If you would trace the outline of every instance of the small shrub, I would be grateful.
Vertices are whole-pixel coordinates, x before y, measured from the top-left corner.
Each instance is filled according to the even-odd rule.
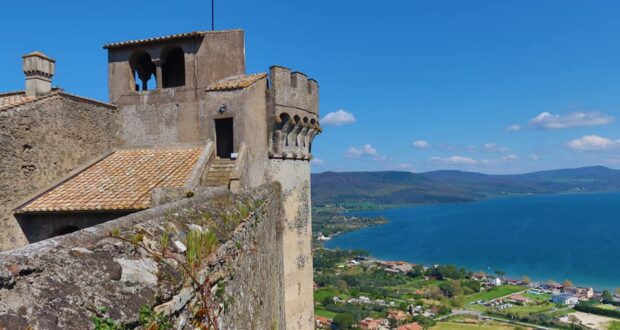
[[[117,323],[109,317],[105,318],[99,317],[94,315],[91,319],[93,323],[94,327],[95,330],[123,330],[126,328],[121,325],[122,324]]]
[[[150,330],[168,330],[172,329],[173,325],[169,318],[162,314],[155,313],[151,307],[147,305],[141,307],[139,314],[139,321],[140,325]]]

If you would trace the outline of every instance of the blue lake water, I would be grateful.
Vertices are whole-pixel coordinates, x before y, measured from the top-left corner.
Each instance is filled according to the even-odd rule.
[[[363,249],[368,251],[375,257],[387,260],[405,260],[413,263],[434,264],[452,264],[472,270],[490,272],[501,270],[514,277],[528,276],[533,280],[545,281],[551,279],[561,282],[567,278],[581,286],[592,286],[598,289],[620,287],[620,193],[592,193],[588,194],[546,195],[504,198],[463,204],[444,204],[355,213],[351,215],[374,216],[382,215],[389,219],[389,224],[364,229],[339,235],[324,245],[328,248]]]

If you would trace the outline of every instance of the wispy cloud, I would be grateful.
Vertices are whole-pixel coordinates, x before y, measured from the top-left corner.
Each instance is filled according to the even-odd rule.
[[[484,144],[481,148],[482,151],[489,152],[508,152],[509,150],[509,148],[503,146],[497,145],[499,144],[492,142],[494,143],[488,143]]]
[[[536,161],[540,159],[540,156],[534,153],[532,153],[527,156],[532,160]]]
[[[379,154],[378,150],[370,144],[366,144],[360,147],[350,147],[346,152],[346,156],[349,158],[358,158],[367,157],[379,161],[387,160],[387,157]]]
[[[414,142],[412,144],[414,148],[422,150],[427,149],[431,146],[430,145],[427,141],[423,140],[418,140]]]
[[[575,112],[564,115],[552,114],[548,112],[542,112],[529,122],[532,126],[544,129],[560,129],[576,127],[593,126],[605,125],[613,123],[616,119],[612,116],[598,111],[591,111],[589,112]]]
[[[443,165],[473,165],[478,163],[475,159],[468,157],[454,155],[456,156],[446,157],[448,158],[434,157],[429,160],[433,163]]]
[[[502,160],[505,161],[515,161],[519,159],[518,155],[514,154],[510,154],[502,156]]]
[[[575,150],[587,151],[600,150],[615,148],[620,146],[620,140],[614,140],[596,135],[587,135],[580,138],[569,141],[567,144],[568,147]]]
[[[325,165],[325,161],[323,159],[314,157],[311,161],[310,163],[313,165],[317,166],[321,166]]]
[[[511,132],[517,132],[522,130],[524,128],[520,125],[518,124],[514,124],[512,125],[508,125],[510,126],[506,127],[506,131]]]
[[[325,115],[320,121],[322,125],[341,126],[351,124],[355,122],[356,120],[353,113],[341,109],[334,112],[331,112]]]

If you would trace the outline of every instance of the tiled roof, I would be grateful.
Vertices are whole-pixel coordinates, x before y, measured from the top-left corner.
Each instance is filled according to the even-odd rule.
[[[116,151],[50,190],[33,199],[17,210],[18,213],[37,212],[125,210],[138,210],[150,208],[150,194],[153,189],[159,187],[167,187],[174,188],[183,186],[197,163],[202,150],[201,148],[189,149],[160,150],[152,149],[126,150]]]
[[[73,94],[68,93],[63,90],[59,88],[55,88],[48,95],[37,97],[30,96],[26,96],[25,92],[23,91],[4,93],[0,93],[0,111],[26,104],[31,102],[38,101],[46,99],[51,99],[56,96],[64,96],[80,100],[81,101],[89,102],[108,107],[115,107],[114,105],[104,102],[93,99],[80,96]]]
[[[197,31],[185,33],[175,34],[164,36],[149,38],[133,40],[126,41],[106,44],[102,47],[105,49],[115,48],[132,45],[163,41],[174,39],[181,39],[186,38],[201,37],[210,34],[225,33],[235,31],[241,31],[239,30],[221,30],[219,31]]]
[[[0,111],[4,110],[4,109],[16,106],[30,102],[37,98],[26,96],[24,92],[14,92],[12,93],[8,93],[0,94]]]
[[[268,75],[265,73],[258,73],[256,74],[246,75],[242,75],[226,78],[222,80],[216,82],[208,86],[206,90],[209,91],[219,91],[239,89],[245,88],[262,79]]]

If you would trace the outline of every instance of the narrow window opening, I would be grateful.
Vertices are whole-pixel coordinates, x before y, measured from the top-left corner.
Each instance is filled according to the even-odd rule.
[[[181,48],[175,48],[168,53],[162,66],[162,78],[163,88],[178,87],[185,85],[185,70],[184,53]]]

